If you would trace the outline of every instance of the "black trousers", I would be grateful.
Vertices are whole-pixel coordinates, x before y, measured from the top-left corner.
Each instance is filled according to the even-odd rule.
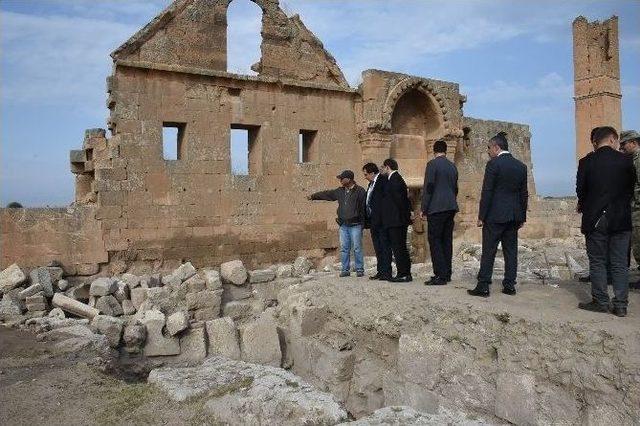
[[[392,253],[389,239],[385,228],[380,226],[372,226],[370,229],[371,236],[377,261],[377,274],[381,276],[392,276],[392,271],[391,265],[392,259]]]
[[[391,248],[392,253],[396,263],[398,277],[403,277],[411,274],[411,262],[407,247],[407,232],[408,226],[393,227],[387,228],[387,233]]]
[[[453,237],[454,221],[455,211],[448,211],[429,214],[427,217],[427,222],[428,228],[427,233],[434,274],[437,277],[447,280],[451,280],[452,268],[452,259]]]
[[[498,244],[502,242],[502,248],[505,264],[505,272],[503,282],[504,288],[512,288],[516,285],[517,267],[517,258],[518,230],[521,224],[517,222],[509,222],[505,223],[484,223],[482,230],[482,250],[480,270],[478,274],[478,287],[487,291],[491,282],[493,270]]]
[[[593,300],[607,308],[610,300],[607,287],[607,281],[611,281],[613,287],[614,297],[612,301],[614,306],[626,308],[628,303],[628,249],[632,231],[624,231],[610,234],[607,230],[606,215],[600,219],[600,226],[586,235],[586,248],[588,257]]]

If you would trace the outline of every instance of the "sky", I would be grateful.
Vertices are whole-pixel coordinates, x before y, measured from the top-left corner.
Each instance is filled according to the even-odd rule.
[[[619,16],[623,127],[640,129],[640,0],[599,1],[579,0],[424,0],[420,1],[366,0],[289,0],[280,2],[287,15],[297,13],[334,56],[352,87],[358,87],[363,70],[373,68],[456,82],[468,99],[463,111],[466,116],[530,124],[534,175],[540,196],[574,195],[575,145],[571,22],[580,14],[591,20],[603,20],[613,15]],[[85,128],[106,127],[107,112],[105,80],[113,68],[109,54],[167,6],[169,0],[0,0],[0,205],[16,200],[26,206],[65,206],[74,200],[74,177],[69,170],[69,150],[81,148]],[[233,0],[228,11],[228,71],[253,75],[248,68],[259,59],[261,10],[248,0]]]

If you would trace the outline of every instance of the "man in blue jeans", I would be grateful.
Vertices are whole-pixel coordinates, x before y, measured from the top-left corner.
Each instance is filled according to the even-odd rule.
[[[339,232],[342,270],[339,277],[346,277],[350,275],[350,256],[351,248],[353,247],[355,259],[355,267],[357,276],[361,278],[364,274],[364,264],[362,248],[362,232],[365,221],[366,191],[361,187],[355,183],[353,170],[345,170],[337,176],[342,186],[336,189],[317,192],[307,198],[311,200],[338,201],[337,218],[336,220],[339,226]]]

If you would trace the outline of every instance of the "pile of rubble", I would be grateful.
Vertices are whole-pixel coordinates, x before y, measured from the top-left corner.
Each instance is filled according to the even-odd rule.
[[[183,264],[167,275],[156,274],[139,276],[128,273],[115,277],[99,277],[87,282],[70,283],[59,266],[36,267],[27,274],[17,265],[12,265],[0,273],[0,321],[8,325],[35,326],[39,332],[75,326],[85,326],[95,333],[105,336],[110,347],[147,356],[167,356],[178,355],[181,362],[200,361],[208,355],[223,355],[232,359],[242,359],[269,365],[280,366],[281,355],[275,321],[262,318],[258,321],[252,321],[276,301],[278,292],[284,288],[312,278],[313,263],[300,256],[293,264],[274,266],[268,269],[247,271],[240,259],[223,263],[218,270],[206,268],[198,270],[189,262]]]

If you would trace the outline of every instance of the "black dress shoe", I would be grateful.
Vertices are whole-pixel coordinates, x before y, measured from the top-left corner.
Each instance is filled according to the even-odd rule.
[[[593,300],[589,302],[582,302],[578,304],[578,308],[580,309],[589,311],[594,312],[608,312],[608,307],[601,304]]]
[[[516,295],[516,289],[514,288],[509,288],[505,287],[502,289],[502,293],[508,295]]]
[[[412,276],[409,274],[410,275],[392,277],[389,281],[394,282],[411,282],[412,280]]]
[[[369,279],[372,280],[377,280],[381,279],[381,278],[380,274],[375,274],[374,276],[370,276]]]
[[[437,276],[432,276],[428,279],[430,280],[425,281],[424,284],[427,285],[432,282],[437,279]]]
[[[485,290],[479,289],[476,287],[477,288],[467,290],[468,294],[473,296],[484,297],[486,297],[485,298],[490,296],[490,294],[489,290]]]
[[[613,314],[619,317],[626,317],[627,313],[627,308],[625,307],[613,307],[611,311]]]
[[[434,277],[430,280],[425,282],[424,284],[430,286],[437,286],[446,285],[447,283],[447,281],[438,277]]]

